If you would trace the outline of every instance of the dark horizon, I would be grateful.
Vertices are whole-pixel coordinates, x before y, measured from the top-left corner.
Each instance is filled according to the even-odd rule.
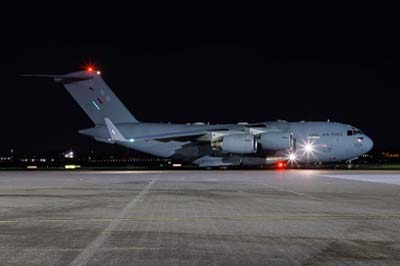
[[[180,16],[162,9],[130,14],[126,12],[107,14],[107,7],[99,7],[95,16],[79,13],[72,17],[69,10],[58,10],[52,14],[42,9],[35,12],[22,11],[17,21],[4,32],[0,68],[3,79],[3,100],[0,106],[2,121],[0,152],[6,152],[13,148],[20,151],[37,152],[74,147],[90,149],[102,145],[78,134],[78,130],[92,126],[91,122],[61,85],[45,79],[21,78],[20,73],[63,74],[81,69],[86,63],[93,63],[103,72],[103,78],[138,120],[146,122],[208,122],[212,123],[257,122],[281,119],[289,121],[336,121],[354,125],[362,130],[373,139],[377,149],[400,149],[397,127],[398,115],[398,89],[400,85],[400,42],[395,24],[378,15],[365,18],[356,16],[344,17],[322,12],[318,19],[290,16],[278,20],[269,14],[254,14],[245,10],[237,10],[235,14],[219,10],[208,13],[203,9],[175,10]],[[1,20],[6,24],[12,16],[12,12]]]

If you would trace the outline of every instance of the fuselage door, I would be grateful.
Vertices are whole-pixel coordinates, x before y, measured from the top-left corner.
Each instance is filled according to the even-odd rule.
[[[294,137],[293,133],[290,133],[289,138],[290,147],[290,151],[295,152],[296,152],[296,139]]]

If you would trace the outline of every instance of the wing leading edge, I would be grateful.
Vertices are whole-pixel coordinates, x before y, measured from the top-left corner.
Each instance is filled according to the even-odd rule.
[[[154,140],[166,142],[174,140],[179,141],[186,138],[197,139],[201,140],[204,139],[204,140],[208,138],[207,136],[209,135],[211,136],[212,131],[226,131],[226,129],[212,129],[214,130],[203,129],[191,130],[175,132],[170,132],[157,134],[140,136],[136,136],[133,138],[126,138],[118,129],[109,118],[104,118],[105,122],[111,141],[120,143],[125,142],[130,142],[145,141]]]

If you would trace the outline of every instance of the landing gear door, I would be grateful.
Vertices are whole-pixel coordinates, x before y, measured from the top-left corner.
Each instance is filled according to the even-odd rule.
[[[289,138],[290,151],[295,152],[296,152],[296,139],[294,137],[293,133],[290,133]]]

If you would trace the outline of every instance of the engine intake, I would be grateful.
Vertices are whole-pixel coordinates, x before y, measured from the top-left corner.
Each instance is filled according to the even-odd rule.
[[[213,143],[212,146],[214,149],[218,149],[224,152],[229,153],[239,153],[237,154],[255,153],[257,150],[257,142],[255,136],[250,134],[238,134],[236,135],[229,135],[225,136],[219,141]]]
[[[261,134],[258,140],[258,142],[262,147],[263,150],[274,150],[272,151],[286,150],[291,149],[293,145],[292,134],[287,132],[269,132],[267,133]]]

